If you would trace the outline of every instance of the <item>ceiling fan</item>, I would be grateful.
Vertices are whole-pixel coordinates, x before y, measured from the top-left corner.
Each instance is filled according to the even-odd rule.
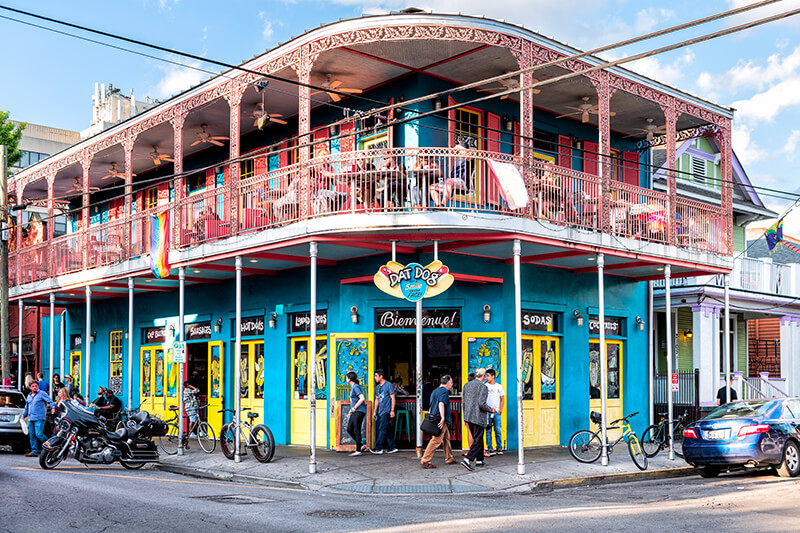
[[[519,88],[519,77],[511,77],[503,79],[496,81],[501,85],[497,87],[492,87],[488,88],[489,90],[506,91],[511,90],[515,90]],[[541,89],[535,88],[531,90],[534,95],[541,93]],[[500,100],[506,99],[514,93],[506,94],[500,97]],[[531,79],[532,83],[537,83],[540,81],[536,79]],[[510,74],[510,72],[506,72],[505,74]]]
[[[69,190],[68,192],[74,192],[72,191],[82,192],[83,188],[81,184],[81,177],[77,176],[74,178],[75,182]],[[88,191],[95,191],[99,190],[99,187],[90,186]]]
[[[153,145],[153,151],[149,153],[149,157],[152,159],[154,164],[159,165],[165,162],[173,162],[174,160],[170,155],[161,153],[158,150],[158,146]]]
[[[286,121],[276,117],[281,117],[284,115],[265,113],[264,102],[260,103],[257,103],[255,109],[251,114],[255,120],[253,124],[256,128],[263,129],[270,123],[288,124]]]
[[[337,79],[333,80],[331,74],[326,74],[326,80],[320,85],[322,88],[343,93],[356,94],[360,94],[364,91],[362,89],[342,87],[341,86],[343,82]],[[323,91],[316,91],[309,94],[313,95],[325,92],[329,95],[334,102],[339,102],[343,98],[338,94],[333,92]]]
[[[109,178],[124,179],[125,175],[124,171],[120,171],[116,169],[117,162],[110,162],[111,167],[106,175],[100,178],[104,180]],[[132,176],[136,176],[136,174],[132,174]]]
[[[192,146],[202,143],[210,143],[219,146],[224,146],[224,144],[219,141],[225,140],[229,140],[229,137],[225,136],[213,136],[209,133],[206,130],[208,126],[207,124],[201,124],[201,131],[197,132],[198,140],[194,141],[191,145]]]
[[[565,106],[566,108],[575,110],[574,112],[561,115],[556,118],[560,118],[580,114],[582,123],[586,123],[589,122],[589,113],[597,115],[599,112],[599,105],[593,105],[589,103],[590,97],[582,97],[582,103],[576,107],[572,106]],[[612,111],[608,114],[613,117],[617,114]]]
[[[650,118],[646,118],[647,125],[643,128],[634,128],[634,130],[646,133],[646,141],[652,141],[655,134],[662,134],[666,133],[666,125],[658,126],[653,123],[654,119]],[[625,137],[634,137],[639,136],[634,134]]]

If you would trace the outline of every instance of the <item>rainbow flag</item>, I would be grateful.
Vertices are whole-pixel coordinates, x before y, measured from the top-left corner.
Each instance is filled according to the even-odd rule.
[[[777,221],[774,225],[767,229],[765,236],[770,252],[778,245],[783,242],[783,217]]]
[[[169,247],[169,229],[168,212],[157,215],[150,215],[150,235],[149,242],[150,262],[151,270],[156,278],[167,278],[170,274],[170,269],[168,257]]]

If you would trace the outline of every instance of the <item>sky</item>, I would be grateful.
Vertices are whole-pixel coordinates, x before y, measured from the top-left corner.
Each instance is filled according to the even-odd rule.
[[[0,0],[0,4],[220,61],[238,64],[320,25],[368,14],[384,13],[412,6],[437,12],[457,12],[506,20],[579,48],[587,50],[747,4],[753,0],[674,1],[669,3],[649,0],[379,0],[280,0],[276,1],[130,0],[125,2]],[[698,96],[736,109],[733,136],[734,148],[753,185],[800,194],[800,182],[795,171],[800,161],[800,14],[791,18],[629,64],[628,68]],[[168,98],[206,79],[208,75],[192,69],[65,36],[0,18],[0,32],[5,46],[0,61],[5,80],[0,85],[0,109],[10,111],[11,119],[79,131],[90,125],[92,97],[95,82],[112,84],[128,95],[133,88],[137,98]],[[608,58],[622,58],[800,6],[800,0],[786,0],[742,15],[607,53]],[[218,72],[218,67],[138,47],[137,51]],[[770,192],[758,191],[766,206],[781,214],[793,203],[775,198]],[[787,215],[784,231],[800,236],[800,206]],[[31,20],[0,9],[0,16]]]

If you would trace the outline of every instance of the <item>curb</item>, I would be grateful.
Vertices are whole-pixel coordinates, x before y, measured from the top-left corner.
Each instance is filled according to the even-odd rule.
[[[306,486],[298,482],[266,478],[241,474],[186,467],[182,466],[157,463],[153,465],[153,469],[166,472],[205,479],[211,479],[221,481],[245,483],[274,488],[289,489],[301,491],[307,491],[311,490]]]
[[[641,481],[665,479],[690,476],[695,474],[695,469],[690,466],[674,468],[635,472],[608,474],[602,474],[589,476],[547,480],[535,483],[531,489],[530,493],[542,492],[546,492],[561,488],[566,488],[584,486],[595,486],[630,482],[635,481]]]

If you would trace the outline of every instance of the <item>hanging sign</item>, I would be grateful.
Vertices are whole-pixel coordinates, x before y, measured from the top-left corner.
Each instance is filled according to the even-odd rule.
[[[446,290],[452,285],[454,278],[449,272],[449,268],[440,261],[435,261],[424,267],[417,263],[411,263],[405,266],[395,261],[391,261],[380,267],[379,271],[374,276],[374,283],[380,290],[392,296],[414,302],[440,294]]]
[[[73,334],[75,335],[70,335],[70,349],[73,350],[80,350],[82,345],[82,338],[81,334]]]

